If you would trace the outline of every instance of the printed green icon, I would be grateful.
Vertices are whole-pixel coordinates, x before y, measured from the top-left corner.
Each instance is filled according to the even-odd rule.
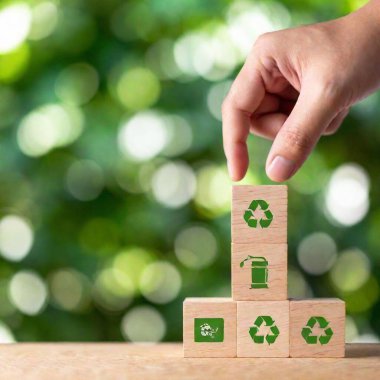
[[[268,288],[268,261],[263,257],[257,257],[248,255],[240,264],[241,269],[247,261],[251,261],[251,289]]]
[[[317,344],[318,342],[322,345],[328,344],[330,340],[333,335],[333,331],[329,326],[328,328],[329,323],[324,317],[318,316],[312,316],[308,321],[306,325],[302,330],[301,334],[307,344]],[[319,328],[323,329],[323,333],[318,335],[313,335],[313,329],[316,325],[317,323]]]
[[[280,333],[280,332],[273,319],[271,316],[258,316],[255,321],[253,326],[249,329],[249,333],[254,343],[262,344],[266,341],[269,345],[275,343],[276,340]],[[259,333],[262,326],[266,326],[269,327],[269,332],[265,335],[260,335]]]
[[[273,220],[273,215],[269,208],[269,204],[264,200],[253,200],[250,205],[248,209],[244,212],[244,219],[248,226],[256,229],[259,225],[263,228],[268,228]],[[265,216],[259,219],[255,216],[255,211],[262,210],[264,215]]]
[[[223,342],[224,338],[224,318],[194,318],[194,342]]]

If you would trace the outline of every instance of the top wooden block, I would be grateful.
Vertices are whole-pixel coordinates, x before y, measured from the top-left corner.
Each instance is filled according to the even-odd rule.
[[[238,186],[233,186],[232,197],[232,243],[287,243],[287,185],[281,185],[253,186],[247,185],[242,185]]]

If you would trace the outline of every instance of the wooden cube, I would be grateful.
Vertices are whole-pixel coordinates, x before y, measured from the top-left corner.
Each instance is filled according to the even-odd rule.
[[[232,299],[241,301],[248,300],[252,301],[259,300],[267,301],[276,300],[287,300],[287,244],[267,244],[263,243],[255,244],[248,244],[232,243],[232,250],[231,271],[232,277]]]
[[[237,301],[237,357],[289,357],[289,300],[284,301]]]
[[[188,298],[184,301],[183,314],[183,330],[184,352],[184,357],[236,357],[236,303],[230,298]]]
[[[263,186],[252,186],[245,185],[241,186],[233,186],[232,197],[232,243],[287,243],[287,186],[283,185]]]
[[[339,299],[307,299],[303,300],[290,300],[290,357],[344,357],[345,353],[345,303]]]

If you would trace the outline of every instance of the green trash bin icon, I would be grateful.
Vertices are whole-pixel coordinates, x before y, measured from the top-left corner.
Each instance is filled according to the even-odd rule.
[[[265,257],[257,257],[248,255],[240,264],[240,268],[244,267],[245,263],[251,261],[251,289],[268,288],[268,262]]]

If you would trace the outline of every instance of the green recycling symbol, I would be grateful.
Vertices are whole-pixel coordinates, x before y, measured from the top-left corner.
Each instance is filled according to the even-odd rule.
[[[263,344],[265,339],[269,345],[274,343],[276,340],[280,332],[274,321],[271,316],[258,316],[255,321],[253,326],[249,329],[249,333],[253,341],[258,344]],[[262,335],[258,335],[260,328],[263,324],[264,323],[266,324],[263,326],[267,326],[270,327],[270,331],[266,336]]]
[[[316,316],[312,316],[308,321],[306,325],[302,330],[301,334],[307,344],[317,344],[319,340],[321,345],[328,344],[330,340],[333,335],[333,331],[329,326],[328,328],[329,323],[324,317]],[[319,327],[324,330],[323,334],[319,336],[312,334],[312,330],[318,322]]]
[[[261,200],[259,199],[257,200],[253,200],[250,205],[248,209],[245,211],[244,215],[244,219],[248,225],[248,226],[253,228],[257,228],[258,224],[262,227],[260,228],[265,228],[269,227],[273,219],[273,215],[271,211],[269,209],[269,205],[265,200]],[[261,218],[258,220],[255,218],[254,213],[257,209],[261,209],[264,213],[265,217]]]

